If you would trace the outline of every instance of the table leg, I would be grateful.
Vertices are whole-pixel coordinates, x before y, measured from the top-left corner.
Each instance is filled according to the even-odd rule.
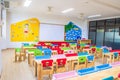
[[[28,54],[28,64],[30,64],[30,54]]]
[[[102,58],[102,62],[104,65],[104,57],[105,57],[103,53]]]
[[[35,76],[37,76],[37,62],[34,61],[35,67],[34,65],[35,71]]]
[[[41,76],[40,72],[40,68],[42,66],[39,64],[37,64],[37,80],[40,80],[41,78],[40,74]]]

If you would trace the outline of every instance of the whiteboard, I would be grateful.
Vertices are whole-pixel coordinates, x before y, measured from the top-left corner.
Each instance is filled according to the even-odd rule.
[[[40,29],[39,36],[40,34],[39,39],[41,41],[64,41],[64,26],[60,25],[46,24],[40,24]]]

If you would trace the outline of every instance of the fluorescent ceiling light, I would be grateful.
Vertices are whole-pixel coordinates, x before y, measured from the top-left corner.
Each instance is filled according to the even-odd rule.
[[[29,0],[26,0],[24,4],[25,7],[28,7],[31,3],[33,1]]]
[[[93,15],[87,17],[89,18],[100,17],[102,15],[98,14],[97,15]]]
[[[74,8],[71,8],[67,9],[63,11],[62,12],[62,13],[66,13],[74,10]]]

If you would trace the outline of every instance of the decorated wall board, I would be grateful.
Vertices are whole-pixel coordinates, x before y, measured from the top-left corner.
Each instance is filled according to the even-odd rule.
[[[39,41],[39,24],[40,24],[39,20],[35,18],[33,18],[26,20],[22,21],[12,24],[11,25],[11,36],[10,34],[11,38],[11,41],[14,42],[32,42]]]
[[[77,39],[81,39],[82,33],[82,32],[81,28],[74,24],[75,23],[70,22],[66,25],[65,26],[65,41],[77,41]]]

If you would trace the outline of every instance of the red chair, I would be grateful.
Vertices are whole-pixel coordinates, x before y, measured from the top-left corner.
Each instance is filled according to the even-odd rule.
[[[54,70],[58,73],[59,72],[65,72],[66,71],[66,67],[67,59],[65,58],[60,58],[62,59],[57,59],[56,62],[56,70]]]
[[[64,54],[64,50],[57,50],[57,53],[60,54]]]
[[[70,54],[65,54],[66,57],[71,57],[78,56],[78,54],[76,53],[72,53]]]
[[[118,77],[120,80],[120,74],[119,72]]]
[[[91,48],[91,53],[95,53],[96,52],[96,48]]]
[[[90,47],[89,46],[85,46],[85,47],[82,48],[84,49],[89,49]]]
[[[44,75],[49,75],[50,79],[52,77],[53,71],[53,60],[42,60],[41,63],[41,79],[39,80],[44,80],[42,79]]]

